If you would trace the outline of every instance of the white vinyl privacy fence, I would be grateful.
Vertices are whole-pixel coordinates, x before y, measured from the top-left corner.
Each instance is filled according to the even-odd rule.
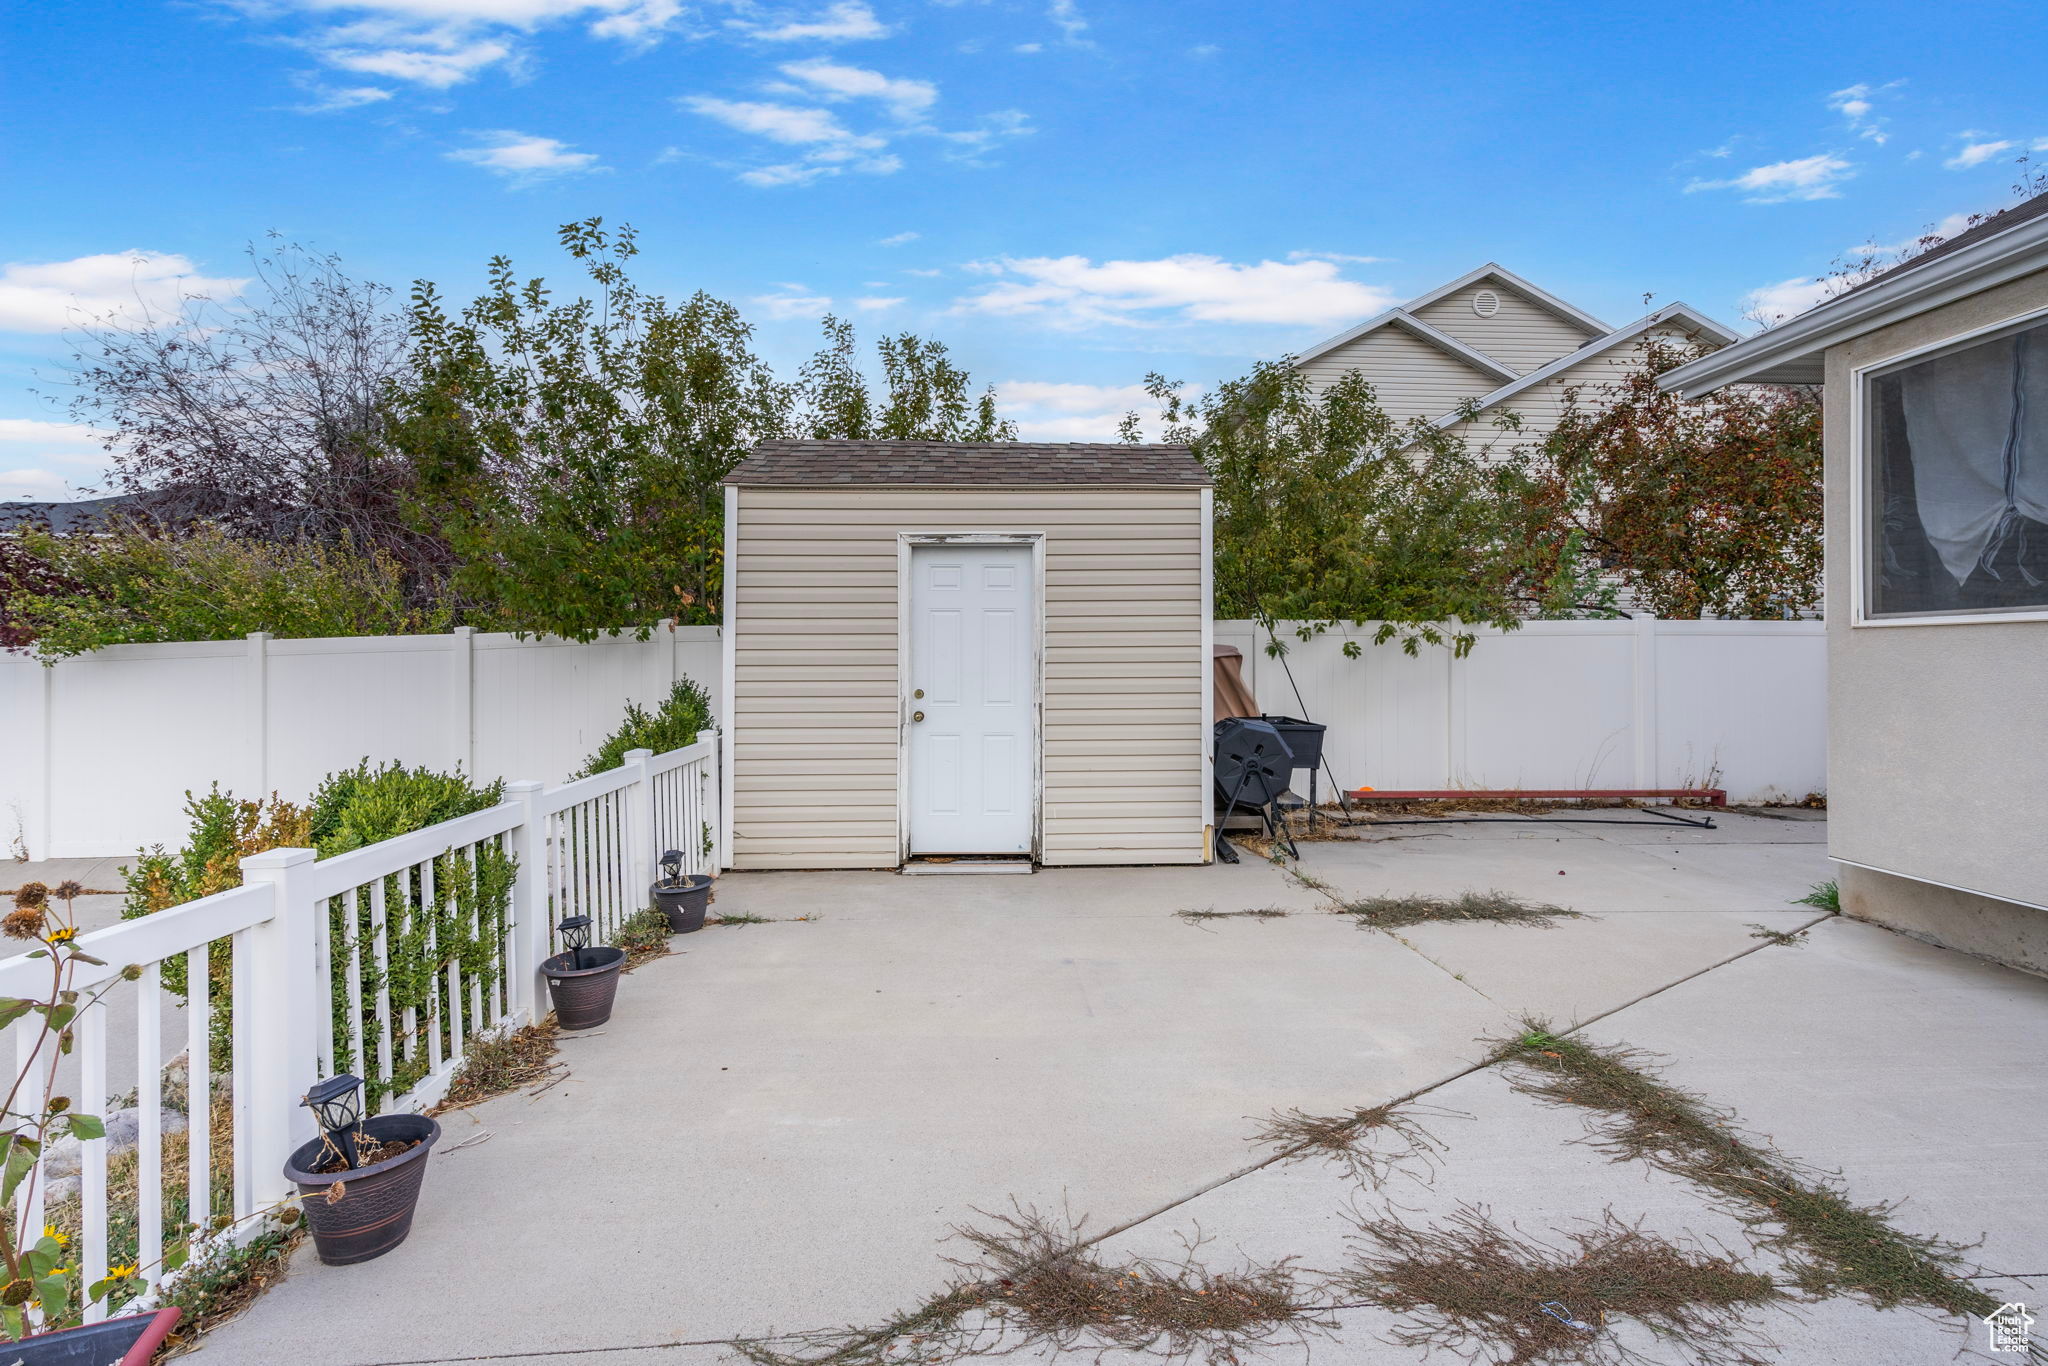
[[[1373,626],[1333,631],[1303,643],[1283,624],[1284,659],[1267,655],[1265,634],[1250,621],[1218,621],[1213,639],[1243,652],[1245,676],[1263,710],[1328,724],[1325,751],[1339,784],[1383,789],[1724,787],[1735,802],[1798,798],[1826,788],[1826,635],[1823,621],[1715,621],[1638,619],[1613,621],[1535,621],[1509,633],[1482,629],[1472,653],[1458,660],[1448,648],[1426,647],[1414,658],[1392,645],[1372,645]],[[1343,655],[1346,641],[1360,645],[1358,659]]]
[[[102,1279],[112,1258],[143,1264],[142,1279],[153,1284],[164,1239],[244,1236],[291,1189],[281,1174],[290,1152],[314,1136],[313,1118],[298,1102],[313,1081],[347,1070],[365,1077],[374,1112],[424,1109],[443,1095],[470,1039],[535,1021],[550,1008],[540,964],[558,949],[554,926],[567,915],[588,914],[598,922],[592,942],[608,942],[622,920],[645,906],[661,852],[679,848],[691,873],[716,869],[722,737],[713,731],[689,747],[659,755],[633,750],[623,767],[559,787],[513,781],[502,805],[322,861],[307,849],[278,849],[243,859],[244,886],[79,937],[78,946],[102,965],[79,965],[76,989],[108,984],[108,992],[73,1021],[76,1109],[105,1114],[110,1051],[131,1050],[138,1084],[134,1193],[110,1204],[107,1138],[80,1145],[80,1258],[87,1285]],[[164,1107],[159,1079],[168,1052],[188,1052],[186,1160],[171,1167],[169,1204],[185,1218],[166,1219]],[[0,996],[39,997],[49,988],[49,963],[20,956],[0,962]],[[10,1026],[19,1073],[58,1065],[56,1046],[26,1020]],[[183,1039],[165,1040],[164,994],[183,990]],[[40,1170],[17,1193],[32,1206],[31,1229],[43,1224],[46,1183]],[[110,1037],[118,995],[133,992],[134,1037]],[[225,1161],[213,1135],[232,1128]],[[217,1236],[207,1226],[221,1217],[232,1222]]]
[[[248,799],[272,793],[303,802],[327,774],[367,759],[460,770],[479,779],[568,776],[618,724],[628,701],[652,707],[679,678],[693,678],[712,695],[714,715],[723,715],[718,627],[659,627],[646,642],[621,635],[589,643],[460,630],[444,635],[277,640],[260,633],[241,640],[109,647],[46,667],[25,656],[0,653],[0,845],[19,843],[34,858],[123,854],[153,843],[176,849],[187,833],[182,794],[211,784]]]

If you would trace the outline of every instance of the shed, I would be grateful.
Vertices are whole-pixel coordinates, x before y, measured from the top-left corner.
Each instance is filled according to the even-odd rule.
[[[764,442],[725,479],[724,671],[734,748],[727,779],[733,868],[894,868],[921,856],[997,856],[1049,865],[1199,863],[1210,859],[1211,486],[1205,468],[1181,445],[830,441]]]

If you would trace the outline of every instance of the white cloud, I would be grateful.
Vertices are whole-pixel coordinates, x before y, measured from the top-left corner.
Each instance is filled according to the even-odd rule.
[[[1036,42],[1028,42],[1015,45],[1011,51],[1023,55],[1034,55],[1043,52],[1043,44]]]
[[[443,89],[467,81],[484,68],[506,61],[514,54],[510,44],[494,40],[437,44],[432,35],[420,35],[408,44],[385,46],[323,46],[321,58],[338,69]]]
[[[1944,165],[1951,169],[1968,169],[1982,164],[2020,146],[2018,141],[2009,139],[1969,141],[1973,138],[1984,138],[1982,134],[1967,132],[1957,135],[1965,142],[1958,152],[1944,161]]]
[[[201,276],[190,259],[178,254],[135,250],[84,256],[67,261],[41,264],[11,263],[0,268],[0,331],[49,333],[94,320],[137,322],[180,314],[186,299],[200,296],[222,301],[239,293],[246,279]]]
[[[1075,0],[1051,0],[1047,10],[1048,17],[1061,31],[1066,41],[1072,44],[1081,45],[1090,41],[1084,36],[1090,24],[1081,14]]]
[[[1769,325],[1775,325],[1804,312],[1838,292],[1843,286],[1839,280],[1796,277],[1750,291],[1742,299],[1742,316],[1755,319]]]
[[[313,88],[314,102],[296,107],[296,112],[311,114],[334,112],[382,102],[392,98],[392,91],[370,85],[333,89],[318,87]]]
[[[916,231],[904,231],[879,239],[876,244],[885,247],[893,247],[903,245],[919,239],[922,235]]]
[[[887,36],[892,30],[880,22],[869,6],[856,0],[843,0],[829,6],[814,19],[763,24],[737,19],[728,21],[728,25],[755,39],[772,42],[793,41],[823,41],[830,42],[878,39]]]
[[[1141,384],[1115,386],[1079,383],[1011,380],[997,385],[998,397],[1003,404],[1069,415],[1112,411],[1121,412],[1150,405],[1153,401]]]
[[[1202,254],[1184,254],[1153,260],[1110,260],[1097,264],[1084,257],[1008,258],[974,264],[981,273],[1005,277],[999,282],[955,302],[959,311],[1039,318],[1055,326],[1076,327],[1105,324],[1136,326],[1166,321],[1186,321],[1328,326],[1369,316],[1397,302],[1388,291],[1343,278],[1337,264],[1324,260],[1239,264]]]
[[[682,0],[273,0],[272,4],[241,4],[243,12],[262,17],[296,13],[320,21],[347,15],[347,21],[320,25],[294,40],[332,67],[440,89],[467,81],[489,67],[518,62],[522,49],[520,40],[549,25],[580,21],[593,37],[643,46],[653,43],[685,17]]]
[[[875,71],[816,58],[782,65],[779,69],[785,75],[801,83],[812,96],[829,100],[872,98],[884,104],[899,118],[912,119],[926,110],[937,100],[938,88],[930,81],[888,77]]]
[[[1133,411],[1147,417],[1156,414],[1156,402],[1141,385],[1102,385],[1082,383],[1011,380],[997,384],[998,403],[1004,415],[1017,423],[1021,439],[1047,441],[1107,441],[1117,439],[1124,415]],[[1200,391],[1183,389],[1183,396]]]
[[[1341,263],[1358,264],[1372,264],[1383,263],[1391,259],[1368,255],[1357,255],[1334,252],[1295,250],[1288,253],[1286,259],[1291,262],[1318,260]]]
[[[905,302],[904,297],[865,296],[853,299],[853,308],[865,312],[880,312],[899,306]]]
[[[513,130],[495,130],[474,134],[478,141],[476,146],[445,153],[448,159],[477,166],[522,184],[563,176],[604,170],[596,154],[571,150],[569,145],[556,139],[520,133]]]
[[[905,268],[901,273],[922,278],[936,278],[944,274],[942,269],[934,268]]]
[[[1849,128],[1862,138],[1883,146],[1890,138],[1885,128],[1887,120],[1874,114],[1877,100],[1902,85],[1904,81],[1894,81],[1880,85],[1858,83],[1833,92],[1826,99],[1830,109],[1842,115]]]
[[[809,293],[802,284],[784,283],[778,287],[778,293],[755,297],[751,302],[763,308],[771,318],[781,319],[821,317],[832,309],[833,301],[831,297]]]
[[[1687,193],[1719,189],[1743,190],[1749,203],[1773,203],[1791,200],[1815,200],[1839,197],[1839,184],[1854,174],[1853,164],[1835,154],[1817,154],[1810,157],[1755,167],[1739,176],[1722,180],[1696,180],[1684,187]]]
[[[787,145],[855,142],[855,137],[830,111],[765,102],[733,101],[707,97],[690,97],[684,101],[685,107],[735,129]],[[867,139],[868,146],[883,146],[881,139]]]
[[[84,492],[78,477],[94,478],[104,470],[108,460],[103,445],[106,434],[81,424],[34,419],[0,418],[0,500],[19,499],[47,500],[72,498]]]

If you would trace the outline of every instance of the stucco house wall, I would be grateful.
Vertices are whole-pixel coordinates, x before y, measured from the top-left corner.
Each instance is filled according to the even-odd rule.
[[[1827,615],[1830,639],[1830,854],[1849,864],[1842,882],[1846,908],[1922,931],[1940,926],[1944,942],[2014,960],[2021,945],[2031,946],[2034,966],[2048,971],[2048,762],[2048,621],[1852,625],[1851,477],[1857,421],[1852,371],[1920,348],[2048,308],[2047,269],[1831,347],[1826,352]],[[1901,878],[1941,885],[1918,892]]]

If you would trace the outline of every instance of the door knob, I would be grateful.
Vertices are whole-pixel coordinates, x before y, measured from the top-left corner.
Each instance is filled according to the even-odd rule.
[[[914,691],[913,696],[917,699],[922,699],[925,694],[923,689],[919,688]]]
[[[920,722],[925,719],[925,715],[923,711],[919,710],[914,712],[912,718],[913,722]]]

